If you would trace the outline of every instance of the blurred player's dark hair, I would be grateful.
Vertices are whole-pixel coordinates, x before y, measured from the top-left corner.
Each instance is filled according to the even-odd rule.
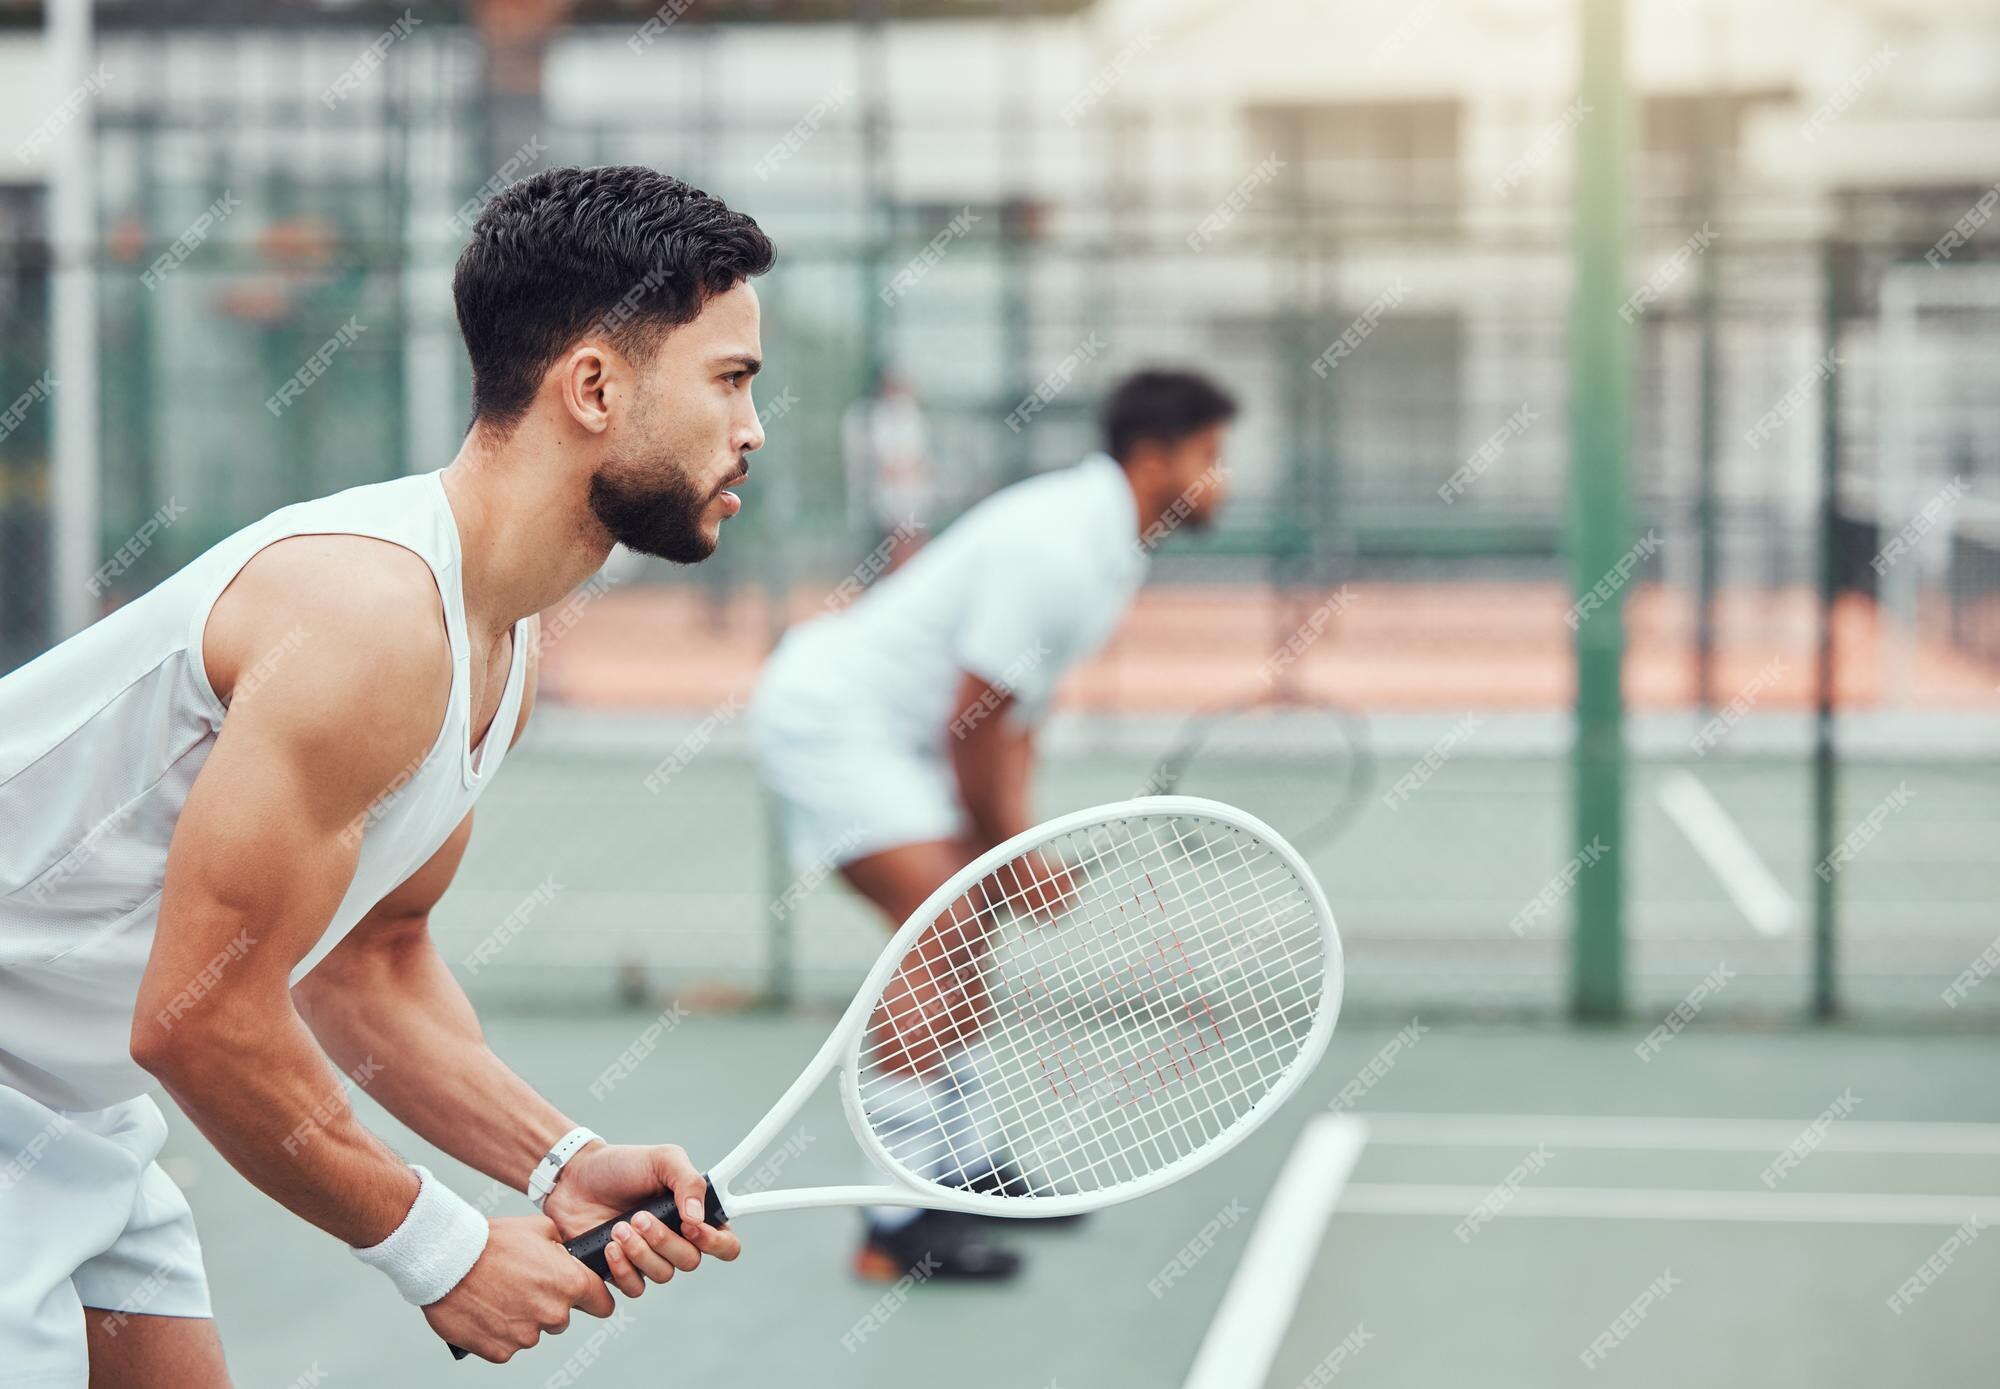
[[[1118,384],[1103,404],[1100,414],[1104,450],[1122,463],[1127,461],[1132,447],[1143,439],[1173,444],[1201,430],[1232,419],[1239,409],[1235,400],[1206,377],[1196,372],[1154,369],[1137,372]]]
[[[505,433],[524,415],[549,367],[580,338],[599,331],[624,354],[642,363],[674,327],[696,319],[708,298],[772,267],[772,243],[752,218],[673,177],[637,165],[593,168],[557,167],[531,176],[496,195],[480,214],[454,272],[453,294],[473,373],[473,423]]]

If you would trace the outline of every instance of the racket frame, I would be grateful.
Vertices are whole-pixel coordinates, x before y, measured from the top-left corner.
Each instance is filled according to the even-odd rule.
[[[1324,1053],[1338,1017],[1345,982],[1341,946],[1330,904],[1302,856],[1267,824],[1243,810],[1199,797],[1148,796],[1076,810],[1037,825],[988,850],[939,887],[913,912],[886,946],[835,1028],[794,1082],[742,1141],[708,1171],[707,1178],[728,1218],[771,1211],[845,1205],[918,1207],[1029,1219],[1100,1209],[1148,1194],[1221,1157],[1262,1125],[1297,1089]],[[1325,953],[1320,997],[1311,1032],[1275,1084],[1221,1134],[1146,1175],[1090,1191],[1024,1198],[969,1192],[928,1182],[908,1172],[880,1140],[867,1120],[860,1094],[861,1044],[876,1003],[919,936],[959,897],[1016,856],[1077,830],[1129,818],[1160,818],[1179,816],[1216,821],[1256,836],[1294,873],[1312,906]],[[773,1142],[832,1071],[841,1071],[841,1097],[850,1128],[869,1160],[890,1177],[889,1183],[787,1189],[732,1195],[728,1184]]]

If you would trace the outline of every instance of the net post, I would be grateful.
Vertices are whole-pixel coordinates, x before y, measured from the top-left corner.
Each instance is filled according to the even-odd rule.
[[[1826,373],[1821,406],[1814,727],[1812,786],[1813,820],[1813,860],[1812,1017],[1827,1022],[1836,1016],[1835,941],[1837,898],[1832,867],[1837,806],[1837,764],[1834,723],[1837,659],[1835,616],[1839,585],[1839,505],[1838,492],[1840,371]],[[1821,254],[1822,294],[1822,361],[1838,361],[1842,286],[1851,267],[1851,248],[1830,238]]]
[[[1624,767],[1622,685],[1624,577],[1617,572],[1629,552],[1630,519],[1626,472],[1630,410],[1630,333],[1615,307],[1623,299],[1631,127],[1624,71],[1624,0],[1579,0],[1581,48],[1580,95],[1585,110],[1577,126],[1571,355],[1571,454],[1568,545],[1579,606],[1573,610],[1577,686],[1572,760],[1573,840],[1579,847],[1601,842],[1606,850],[1575,882],[1570,1009],[1579,1020],[1613,1021],[1624,1012]],[[1591,592],[1609,577],[1609,594]]]

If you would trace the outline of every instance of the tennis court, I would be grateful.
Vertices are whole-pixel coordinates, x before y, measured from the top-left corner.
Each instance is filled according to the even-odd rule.
[[[1899,1315],[1886,1303],[1962,1223],[2000,1219],[2000,1104],[1991,1039],[1844,1030],[1762,1035],[1700,1020],[1642,1062],[1643,1027],[1594,1032],[1433,1022],[1370,1071],[1409,1020],[1344,1023],[1306,1093],[1241,1149],[1156,1197],[1106,1211],[1080,1229],[1012,1236],[1035,1257],[1027,1276],[1007,1288],[912,1287],[904,1300],[846,1276],[854,1219],[849,1211],[796,1212],[744,1226],[745,1256],[654,1290],[610,1324],[578,1319],[563,1337],[506,1367],[453,1367],[430,1335],[373,1276],[301,1223],[262,1220],[263,1201],[186,1128],[177,1133],[169,1165],[195,1206],[233,1369],[242,1384],[433,1385],[454,1372],[501,1384],[559,1384],[566,1356],[592,1364],[591,1382],[865,1385],[948,1374],[967,1388],[1182,1385],[1232,1278],[1283,1296],[1244,1256],[1269,1191],[1299,1133],[1336,1107],[1369,1123],[1368,1141],[1315,1246],[1266,1376],[1232,1383],[1296,1389],[1359,1327],[1371,1338],[1337,1363],[1339,1381],[1371,1385],[1754,1382],[1871,1386],[1886,1382],[1979,1383],[2000,1345],[1987,1310],[2000,1293],[2000,1244],[1974,1237]],[[681,1142],[699,1156],[729,1146],[819,1044],[827,1018],[696,1014],[677,1023],[633,1074],[597,1101],[588,1086],[656,1017],[645,1010],[556,1018],[494,1017],[487,1028],[498,1050],[559,1103],[604,1131]],[[787,1134],[781,1183],[854,1180],[844,1124],[829,1093]],[[503,1214],[522,1202],[431,1152],[363,1100],[370,1124]],[[1667,1273],[1680,1280],[1592,1373],[1578,1359],[1648,1286]],[[1859,1102],[1772,1191],[1759,1176],[1844,1094]],[[1548,1155],[1492,1220],[1462,1242],[1453,1232],[1539,1148]],[[1351,1106],[1339,1098],[1359,1077],[1368,1087]]]

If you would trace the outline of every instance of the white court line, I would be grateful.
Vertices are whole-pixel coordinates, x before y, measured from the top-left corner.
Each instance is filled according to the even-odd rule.
[[[1792,1144],[1809,1117],[1792,1120],[1750,1120],[1637,1116],[1462,1114],[1454,1113],[1366,1113],[1370,1141],[1378,1145],[1522,1148],[1544,1143],[1573,1149],[1612,1149],[1779,1152]],[[1820,1136],[1819,1150],[1861,1153],[1933,1155],[2000,1155],[2000,1124],[1845,1120]]]
[[[1254,1389],[1264,1383],[1321,1243],[1323,1231],[1369,1136],[1366,1123],[1350,1115],[1321,1115],[1306,1126],[1272,1188],[1219,1307],[1197,1353],[1183,1389]]]
[[[1961,1226],[1974,1216],[1983,1223],[2000,1223],[2000,1197],[1988,1195],[1912,1195],[1869,1193],[1793,1193],[1591,1187],[1587,1188],[1522,1188],[1511,1195],[1501,1217],[1547,1217],[1747,1223],[1786,1223]],[[1448,1216],[1462,1220],[1491,1196],[1493,1187],[1386,1183],[1348,1185],[1341,1201],[1341,1214]]]
[[[1700,780],[1685,770],[1676,770],[1661,780],[1656,799],[1714,873],[1753,929],[1767,936],[1784,935],[1798,924],[1799,906],[1781,886],[1720,803]]]

